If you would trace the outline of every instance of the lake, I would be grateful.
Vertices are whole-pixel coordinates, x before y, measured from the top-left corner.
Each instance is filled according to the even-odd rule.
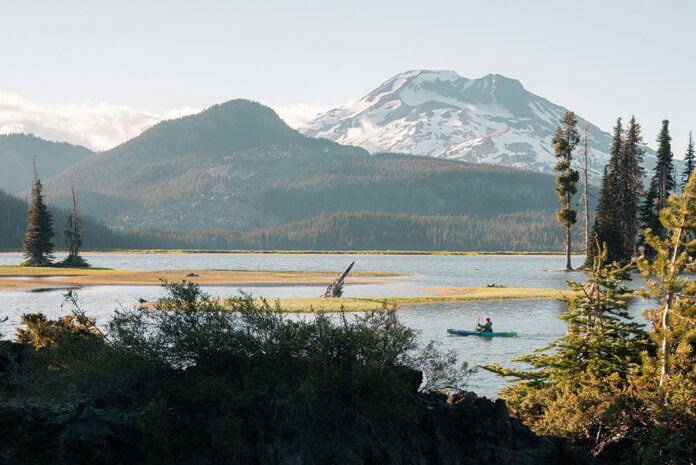
[[[140,270],[179,269],[263,270],[286,271],[322,271],[335,272],[337,276],[354,260],[353,271],[398,273],[408,275],[384,279],[384,284],[351,284],[349,277],[344,289],[344,297],[367,297],[433,294],[433,287],[466,287],[491,285],[567,289],[566,280],[584,282],[585,273],[561,271],[566,261],[562,256],[483,255],[475,256],[445,255],[409,255],[202,253],[188,254],[119,254],[87,253],[83,256],[94,267]],[[454,349],[470,366],[495,362],[506,364],[513,357],[542,347],[565,333],[565,326],[557,317],[564,309],[563,303],[556,300],[534,299],[436,304],[400,307],[396,312],[403,323],[419,331],[422,342],[434,340],[442,344],[442,349]],[[163,296],[159,286],[90,286],[77,290],[82,309],[104,326],[116,308],[133,306],[140,298],[151,300]],[[53,319],[70,310],[62,307],[64,290],[57,289],[43,292],[0,291],[0,315],[9,317],[1,332],[10,338],[23,313],[42,311]],[[270,299],[277,297],[315,297],[323,294],[326,285],[248,287],[204,286],[203,290],[213,296],[227,297],[239,295],[241,291]],[[474,329],[478,314],[491,317],[496,331],[517,331],[517,338],[487,338],[446,336],[446,328]],[[479,370],[469,381],[468,389],[489,397],[495,397],[506,380],[483,370]],[[0,253],[0,265],[13,265],[23,261],[20,253]],[[640,313],[648,304],[641,299],[635,299],[630,310],[643,323]],[[584,257],[573,257],[573,265],[580,265]],[[641,285],[639,280],[629,284],[633,287]]]

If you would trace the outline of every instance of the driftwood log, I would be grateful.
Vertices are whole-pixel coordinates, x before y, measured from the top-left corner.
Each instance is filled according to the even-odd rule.
[[[332,297],[342,297],[343,287],[344,281],[347,276],[351,270],[355,262],[353,261],[341,275],[335,280],[330,284],[329,284],[323,297],[327,298]]]

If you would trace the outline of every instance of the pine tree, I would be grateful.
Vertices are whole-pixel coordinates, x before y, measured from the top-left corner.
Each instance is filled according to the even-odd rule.
[[[639,219],[640,203],[643,192],[643,185],[642,180],[645,173],[642,166],[644,151],[640,125],[635,121],[635,117],[632,117],[625,132],[621,153],[620,173],[617,177],[618,184],[617,189],[616,214],[621,235],[621,246],[618,258],[624,263],[629,263],[636,254],[635,250],[640,226]]]
[[[690,130],[689,135],[689,141],[684,159],[685,166],[682,175],[681,179],[682,183],[681,187],[683,189],[691,174],[696,166],[696,157],[694,152],[694,148],[692,136],[692,132]]]
[[[512,362],[521,362],[531,365],[531,369],[509,369],[496,364],[483,367],[500,375],[517,378],[518,384],[503,389],[501,395],[525,422],[538,432],[546,434],[558,434],[599,440],[601,436],[611,437],[612,422],[621,423],[621,418],[609,416],[615,408],[615,391],[629,384],[632,367],[640,363],[642,354],[652,346],[642,325],[634,322],[628,312],[625,297],[631,292],[623,283],[628,267],[613,263],[606,265],[606,252],[600,248],[585,284],[568,282],[575,294],[564,299],[568,308],[559,318],[567,323],[566,334],[542,349],[514,358]]]
[[[665,232],[659,220],[659,206],[657,202],[658,190],[656,179],[653,176],[643,204],[640,211],[640,220],[643,233],[639,241],[639,246],[642,250],[642,256],[646,259],[650,261],[655,258],[656,252],[646,240],[645,235],[645,231],[649,230],[656,234],[660,237],[664,236]]]
[[[659,220],[659,212],[667,206],[667,199],[674,190],[676,186],[673,172],[674,170],[672,161],[673,157],[671,150],[671,139],[668,128],[669,120],[663,120],[661,130],[657,140],[658,144],[657,157],[657,161],[646,198],[641,210],[641,225],[644,230],[649,228],[656,235],[661,239],[666,238],[666,231]],[[644,256],[649,259],[654,256],[654,252],[649,244],[642,242],[644,249]]]
[[[653,260],[642,258],[637,262],[648,291],[642,290],[643,295],[659,303],[656,307],[646,310],[643,314],[651,324],[650,336],[659,349],[645,353],[640,376],[635,379],[631,391],[639,394],[639,409],[632,416],[631,423],[634,430],[631,434],[637,444],[633,449],[641,452],[641,463],[693,463],[696,456],[696,445],[693,440],[696,435],[696,403],[693,396],[696,391],[696,282],[685,275],[696,273],[696,261],[691,260],[689,254],[696,250],[696,242],[693,238],[696,231],[696,176],[691,175],[681,194],[669,196],[666,208],[661,211],[659,216],[666,233],[663,240],[651,231],[646,231],[646,241],[654,252]]]
[[[682,194],[671,196],[667,201],[667,207],[660,211],[659,218],[666,236],[662,238],[650,230],[646,230],[645,237],[646,242],[655,253],[653,260],[639,259],[638,265],[648,290],[647,295],[659,301],[660,307],[646,311],[645,316],[652,324],[652,336],[659,347],[657,364],[659,373],[659,383],[661,387],[671,379],[678,384],[681,377],[686,376],[696,382],[696,283],[681,274],[696,272],[696,262],[690,260],[688,252],[696,249],[696,239],[689,240],[690,233],[696,230],[696,176],[690,176]]]
[[[597,243],[606,247],[608,260],[624,263],[630,263],[636,254],[640,225],[639,217],[643,192],[642,180],[644,173],[642,166],[644,151],[640,126],[632,116],[627,129],[623,130],[620,117],[617,119],[608,163],[603,180],[598,203],[594,232],[594,236]],[[593,247],[588,250],[586,266],[592,263],[597,249]]]
[[[671,137],[669,133],[669,120],[662,120],[662,128],[658,137],[657,163],[655,169],[655,175],[657,186],[656,204],[659,210],[665,208],[667,204],[667,199],[677,186],[674,178],[673,155],[671,149]]]
[[[621,118],[617,118],[610,153],[610,159],[604,171],[599,194],[597,209],[586,260],[584,266],[588,268],[592,267],[599,252],[598,244],[606,252],[608,262],[621,261],[621,236],[618,224],[617,212],[619,185],[618,177],[621,171],[621,158],[623,143],[623,131]]]
[[[27,225],[23,242],[23,251],[26,259],[25,264],[31,266],[43,266],[50,265],[54,257],[52,254],[54,245],[50,240],[54,236],[53,227],[53,218],[44,201],[41,182],[34,169],[34,180],[32,186],[32,196],[30,206],[28,212]]]
[[[557,212],[557,219],[566,229],[565,247],[566,251],[566,271],[572,271],[571,258],[571,226],[576,222],[577,212],[571,208],[571,198],[577,191],[576,184],[579,179],[579,172],[571,168],[572,152],[580,139],[576,126],[577,122],[574,112],[566,112],[560,121],[561,125],[557,129],[552,141],[555,148],[555,155],[558,161],[553,170],[560,174],[556,178],[556,193],[562,206]]]

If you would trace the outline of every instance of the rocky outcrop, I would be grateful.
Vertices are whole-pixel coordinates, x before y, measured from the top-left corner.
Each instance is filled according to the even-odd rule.
[[[359,463],[383,463],[373,458],[383,456],[385,451],[401,455],[404,463],[459,465],[500,464],[512,465],[569,464],[558,439],[537,436],[518,421],[511,418],[503,400],[493,401],[468,393],[449,400],[444,396],[431,394],[423,397],[423,413],[418,419],[418,434],[400,438],[402,443],[384,444],[382,450],[367,450]],[[91,401],[79,405],[43,406],[22,406],[8,402],[0,403],[0,463],[17,465],[62,464],[80,465],[149,463],[144,433],[138,427],[135,417],[99,402]],[[313,464],[310,451],[285,453],[277,443],[263,444],[246,444],[245,450],[257,450],[253,462],[273,464],[282,463]],[[223,463],[209,460],[208,446],[201,444],[201,463]],[[201,430],[210,425],[200,425]],[[407,459],[404,450],[410,452]]]
[[[28,464],[70,464],[74,465],[127,464],[143,463],[144,453],[142,446],[142,434],[123,413],[112,407],[99,408],[92,402],[76,405],[46,406],[5,403],[0,404],[0,463],[20,465]]]

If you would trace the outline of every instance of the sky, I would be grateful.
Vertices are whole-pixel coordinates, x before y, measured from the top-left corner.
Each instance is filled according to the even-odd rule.
[[[309,118],[319,111],[357,100],[394,75],[410,69],[452,70],[465,77],[476,79],[492,72],[519,80],[527,90],[571,110],[609,133],[619,116],[627,121],[633,114],[642,127],[645,142],[653,148],[663,119],[669,119],[675,157],[683,158],[690,130],[696,127],[696,2],[685,0],[524,0],[428,0],[343,0],[209,0],[201,1],[165,0],[62,0],[0,1],[0,133],[31,132],[52,140],[65,140],[104,150],[135,136],[159,120],[189,114],[235,98],[247,98],[272,107],[291,125]]]

